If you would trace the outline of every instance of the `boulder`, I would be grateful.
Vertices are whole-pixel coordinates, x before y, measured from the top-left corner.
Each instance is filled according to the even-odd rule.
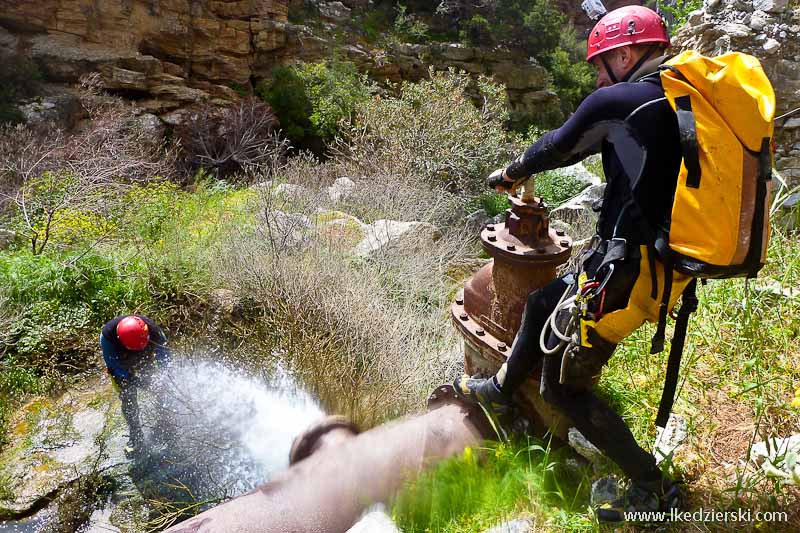
[[[602,460],[603,456],[602,452],[597,448],[587,439],[581,434],[579,430],[571,426],[568,431],[568,443],[577,453],[593,464],[597,464]]]
[[[559,173],[568,178],[579,186],[581,191],[582,191],[591,186],[596,186],[602,183],[601,178],[586,169],[581,162],[571,166],[558,169]]]
[[[6,250],[9,246],[15,242],[18,236],[17,233],[11,230],[0,228],[0,250]]]
[[[337,203],[346,198],[355,190],[356,186],[355,182],[351,179],[347,177],[341,177],[336,179],[332,185],[326,189],[327,195],[331,202]]]
[[[785,483],[800,485],[800,433],[784,438],[773,438],[754,444],[751,450],[750,458],[763,469],[767,476],[783,479]]]
[[[661,462],[665,459],[672,457],[677,450],[685,441],[688,435],[688,424],[685,418],[679,415],[672,413],[669,418],[665,429],[657,426],[657,434],[653,450],[657,463]]]
[[[570,226],[572,239],[577,241],[591,237],[595,232],[598,212],[602,204],[602,200],[606,184],[591,185],[581,193],[550,212],[550,219],[564,222]]]
[[[314,225],[308,217],[297,213],[288,213],[278,210],[268,210],[261,218],[263,223],[262,230],[262,238],[266,239],[278,250],[283,250],[301,248],[310,243],[314,230]]]
[[[36,128],[45,129],[55,128],[67,131],[71,130],[81,118],[85,115],[85,111],[76,95],[71,93],[65,93],[53,96],[47,96],[30,103],[18,106],[28,125]]]
[[[166,124],[157,116],[150,113],[144,113],[130,119],[128,123],[129,127],[137,130],[145,136],[150,143],[154,144],[160,144],[164,142],[166,134]]]
[[[335,1],[333,2],[321,2],[319,5],[319,11],[322,18],[329,21],[339,23],[341,24],[349,21],[351,17],[351,9],[344,5],[343,2]]]
[[[407,253],[411,250],[427,249],[440,238],[441,234],[437,228],[430,223],[420,222],[407,222],[388,220],[378,220],[364,228],[365,236],[363,240],[357,244],[354,252],[356,256],[364,258],[372,258],[395,252]]]
[[[303,186],[294,184],[283,183],[276,186],[272,191],[275,196],[287,199],[288,200],[301,200],[310,198],[312,196],[312,192],[307,188]]]
[[[0,457],[5,475],[14,493],[0,495],[0,507],[7,516],[23,516],[45,504],[76,480],[93,472],[113,474],[128,464],[124,451],[126,440],[126,427],[119,410],[109,410],[108,406],[117,399],[108,376],[104,374],[84,386],[72,390],[55,400],[40,398],[30,401],[16,414],[11,426],[10,442]]]

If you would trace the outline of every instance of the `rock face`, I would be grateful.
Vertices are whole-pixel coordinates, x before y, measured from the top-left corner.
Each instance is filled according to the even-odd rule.
[[[706,3],[705,9],[693,12],[688,23],[675,37],[673,43],[678,50],[693,49],[707,55],[716,55],[732,51],[741,51],[757,57],[761,62],[774,88],[777,101],[776,118],[800,107],[800,10],[793,9],[786,0],[717,0]],[[800,184],[800,114],[795,113],[776,120],[776,166],[791,185]]]
[[[0,44],[28,53],[40,66],[49,81],[76,82],[82,74],[99,71],[105,87],[139,98],[143,107],[160,113],[199,100],[233,101],[238,97],[232,86],[249,84],[256,64],[268,69],[273,63],[272,52],[286,43],[285,25],[288,13],[288,0],[238,1],[161,1],[135,0],[100,2],[89,0],[0,0],[0,25],[9,30]]]
[[[545,69],[521,52],[502,49],[486,50],[445,43],[426,45],[392,44],[386,49],[371,47],[358,40],[351,16],[352,9],[365,9],[358,2],[317,2],[321,19],[313,27],[288,23],[290,0],[211,0],[183,1],[117,0],[106,2],[90,0],[0,0],[0,48],[24,52],[36,61],[48,81],[74,83],[84,74],[99,72],[103,87],[137,99],[141,107],[162,116],[201,100],[221,104],[237,100],[237,90],[251,90],[254,82],[269,77],[274,66],[301,61],[313,61],[330,58],[332,49],[340,50],[339,56],[352,61],[379,82],[417,81],[427,76],[429,67],[441,70],[452,67],[474,74],[491,75],[507,86],[512,113],[516,118],[543,116],[557,108],[557,96],[547,89],[548,77]],[[341,34],[350,35],[341,43]]]

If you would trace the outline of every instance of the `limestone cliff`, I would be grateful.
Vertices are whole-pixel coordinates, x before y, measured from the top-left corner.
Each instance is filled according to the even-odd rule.
[[[513,112],[519,116],[534,116],[553,111],[559,100],[548,88],[547,70],[521,52],[504,49],[487,50],[455,44],[410,45],[399,43],[377,47],[356,36],[352,13],[370,2],[317,2],[321,18],[313,27],[288,23],[290,0],[113,0],[98,2],[91,0],[0,0],[0,48],[12,49],[30,56],[38,63],[49,81],[72,83],[88,72],[100,72],[102,85],[136,99],[142,108],[158,113],[169,122],[179,121],[180,113],[172,113],[189,104],[205,100],[223,103],[237,99],[237,88],[251,89],[253,82],[268,76],[275,65],[329,58],[334,49],[379,81],[418,80],[426,75],[429,67],[440,69],[455,67],[474,74],[489,74],[506,85]]]
[[[98,2],[91,0],[0,0],[0,46],[15,49],[35,59],[49,81],[75,82],[83,74],[99,70],[106,88],[127,91],[130,96],[141,99],[141,106],[162,113],[190,102],[205,99],[229,101],[238,97],[231,86],[248,84],[256,66],[269,67],[273,51],[285,45],[288,0],[200,1],[172,0],[113,0]]]

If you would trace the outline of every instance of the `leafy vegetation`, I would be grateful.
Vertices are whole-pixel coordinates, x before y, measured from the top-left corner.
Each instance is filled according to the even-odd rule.
[[[369,98],[372,88],[366,77],[358,72],[353,63],[340,61],[305,63],[287,67],[279,67],[274,70],[271,82],[267,83],[263,82],[257,86],[256,93],[273,108],[280,122],[284,134],[297,147],[312,147],[315,140],[332,141],[340,131],[340,124],[349,122],[357,106]]]
[[[546,530],[589,530],[593,522],[582,514],[587,505],[591,480],[589,467],[568,467],[564,460],[570,455],[566,449],[553,450],[548,443],[529,439],[523,442],[501,443],[488,443],[485,448],[467,448],[462,456],[444,462],[409,485],[394,501],[392,515],[403,531],[414,532],[437,531],[483,531],[503,522],[523,516],[535,517],[536,524],[546,524]]]
[[[673,31],[685,25],[688,20],[688,16],[691,12],[703,7],[703,0],[675,0],[672,2],[665,2],[661,6],[668,18],[671,18]]]

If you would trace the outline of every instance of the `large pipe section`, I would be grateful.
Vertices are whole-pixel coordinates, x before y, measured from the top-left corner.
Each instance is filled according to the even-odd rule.
[[[176,533],[214,532],[221,533],[248,532],[343,532],[350,528],[368,507],[378,502],[386,502],[407,482],[426,468],[445,458],[458,454],[491,435],[484,414],[475,406],[465,404],[457,398],[451,386],[445,385],[435,390],[428,399],[429,410],[426,414],[388,423],[360,434],[343,417],[330,417],[309,429],[296,440],[292,448],[290,468],[255,490],[224,503],[167,530]]]
[[[507,210],[505,223],[487,225],[480,237],[484,250],[494,259],[469,279],[451,307],[452,320],[464,340],[465,367],[468,374],[488,377],[494,374],[508,357],[519,326],[528,294],[555,279],[558,266],[566,262],[570,257],[572,241],[563,231],[550,228],[545,202],[534,195],[532,180],[528,180],[524,194],[509,194],[511,208]],[[543,401],[539,393],[539,375],[534,375],[521,388],[516,399],[524,414],[540,432],[548,430],[559,436],[564,436],[569,423],[551,406]]]

